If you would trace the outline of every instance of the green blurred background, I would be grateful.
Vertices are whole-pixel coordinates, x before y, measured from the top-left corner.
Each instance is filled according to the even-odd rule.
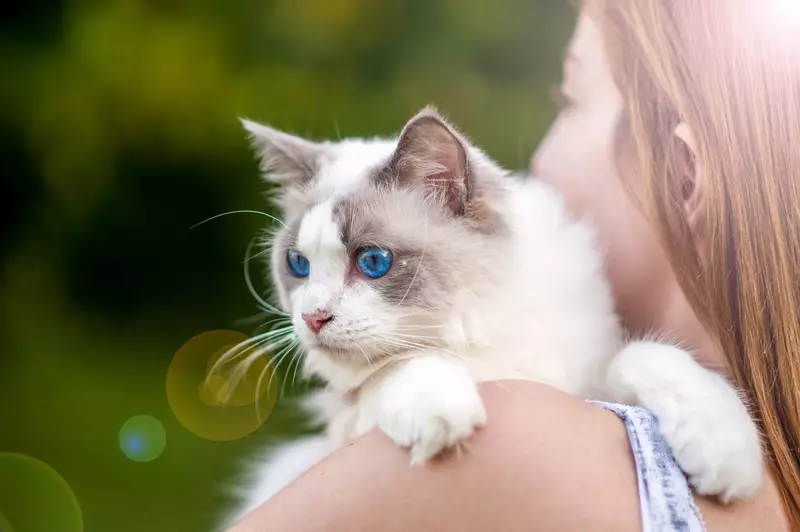
[[[226,500],[225,490],[251,449],[300,429],[285,399],[264,426],[250,436],[233,442],[208,442],[185,429],[170,410],[165,393],[166,368],[182,343],[205,330],[233,328],[251,334],[260,317],[243,281],[241,263],[248,242],[264,222],[259,216],[227,216],[189,231],[190,225],[231,209],[266,209],[256,167],[236,117],[245,116],[312,137],[392,135],[422,106],[433,101],[465,132],[506,167],[522,169],[555,112],[547,94],[560,75],[561,51],[574,21],[568,2],[557,0],[27,0],[4,3],[0,25],[0,173],[0,450],[29,455],[51,466],[69,483],[81,506],[86,531],[208,531]],[[159,419],[167,432],[166,448],[158,460],[134,463],[121,452],[117,434],[127,419],[142,413]]]

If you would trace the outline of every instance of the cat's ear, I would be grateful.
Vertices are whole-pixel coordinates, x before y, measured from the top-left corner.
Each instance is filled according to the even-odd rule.
[[[311,180],[316,173],[320,158],[324,151],[324,147],[320,144],[304,139],[246,119],[241,119],[241,123],[249,135],[254,150],[259,159],[261,168],[266,179],[282,186],[301,186]]]
[[[466,140],[440,116],[434,108],[429,106],[424,109],[408,122],[401,133],[396,151],[392,158],[388,169],[393,180],[400,186],[423,186],[432,197],[441,202],[457,215],[463,214],[471,192],[471,179]]]

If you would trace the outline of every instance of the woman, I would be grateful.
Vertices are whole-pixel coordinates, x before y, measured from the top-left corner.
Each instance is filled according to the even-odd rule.
[[[598,226],[619,311],[632,334],[661,332],[694,349],[700,362],[726,374],[742,388],[762,429],[769,473],[759,494],[747,502],[726,506],[690,494],[677,488],[667,498],[688,503],[679,511],[654,498],[653,488],[669,478],[648,477],[636,467],[630,445],[658,446],[631,431],[612,413],[543,386],[519,382],[485,385],[482,391],[492,425],[474,437],[466,459],[445,461],[434,468],[408,468],[406,454],[376,431],[330,457],[237,526],[235,532],[266,530],[493,530],[582,531],[701,530],[696,507],[710,532],[800,530],[800,154],[800,33],[784,26],[778,8],[785,0],[591,0],[582,7],[578,26],[566,55],[562,111],[532,161],[533,172],[560,188],[575,214],[592,218]]]

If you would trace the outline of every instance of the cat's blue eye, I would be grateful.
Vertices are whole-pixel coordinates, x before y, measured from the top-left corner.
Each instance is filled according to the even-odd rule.
[[[356,264],[358,269],[366,276],[372,278],[379,278],[385,275],[391,267],[392,263],[392,255],[390,251],[376,247],[370,247],[360,251],[356,258]]]
[[[290,270],[293,275],[298,278],[304,278],[308,276],[310,271],[310,263],[306,257],[296,250],[291,249],[287,251],[287,262]]]

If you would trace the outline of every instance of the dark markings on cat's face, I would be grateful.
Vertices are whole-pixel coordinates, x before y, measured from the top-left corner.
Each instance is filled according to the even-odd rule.
[[[342,240],[350,257],[354,260],[358,253],[365,248],[374,246],[389,250],[393,259],[391,268],[383,277],[362,281],[367,282],[380,293],[383,300],[390,304],[428,308],[436,306],[434,299],[441,290],[442,275],[434,273],[437,263],[435,250],[428,251],[421,234],[413,238],[410,231],[402,226],[403,220],[386,218],[387,213],[383,207],[393,201],[391,190],[386,188],[365,190],[359,194],[339,201],[333,209],[334,219],[339,226]]]
[[[297,220],[291,224],[277,235],[272,245],[271,269],[274,282],[282,294],[281,298],[287,311],[288,309],[288,301],[287,296],[289,291],[305,281],[296,277],[290,272],[287,261],[287,252],[291,249],[296,249],[297,245],[297,239],[301,221]]]

